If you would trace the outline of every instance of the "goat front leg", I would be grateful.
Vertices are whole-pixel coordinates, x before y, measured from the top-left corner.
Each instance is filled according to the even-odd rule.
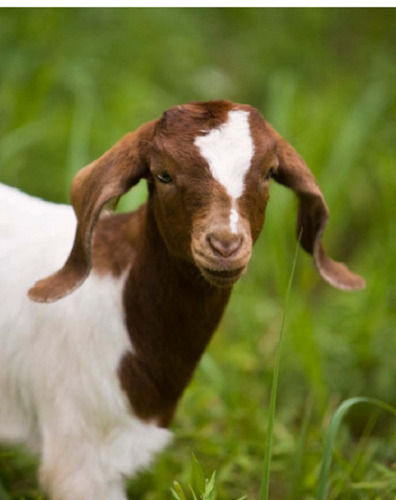
[[[124,491],[122,474],[106,470],[101,459],[101,453],[90,442],[71,436],[61,436],[57,435],[47,439],[43,450],[40,471],[40,483],[43,489],[49,496],[50,500],[128,500]]]

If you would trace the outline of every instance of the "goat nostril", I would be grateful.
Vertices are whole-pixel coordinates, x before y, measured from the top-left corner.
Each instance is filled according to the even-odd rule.
[[[242,235],[236,235],[232,234],[219,236],[215,234],[210,234],[207,238],[210,245],[215,254],[221,255],[223,257],[230,257],[238,251],[241,246],[243,239]]]

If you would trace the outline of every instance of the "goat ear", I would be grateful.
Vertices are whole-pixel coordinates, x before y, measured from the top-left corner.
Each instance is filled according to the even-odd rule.
[[[299,205],[297,221],[297,234],[301,236],[301,244],[304,249],[313,256],[315,265],[322,278],[334,287],[350,291],[360,289],[365,286],[365,280],[360,276],[351,272],[345,264],[333,260],[326,255],[321,243],[321,239],[328,219],[329,213],[324,197],[313,175],[303,160],[289,143],[284,140],[273,128],[267,125],[270,129],[271,133],[275,136],[278,156],[279,165],[274,177],[276,181],[295,191],[299,199]]]
[[[77,219],[77,225],[74,242],[70,254],[62,268],[48,277],[38,281],[28,292],[29,297],[35,302],[53,302],[71,293],[83,283],[91,270],[91,247],[92,233],[104,205],[117,199],[139,181],[146,174],[147,164],[145,151],[154,134],[155,120],[142,126],[136,131],[126,135],[101,157],[82,169],[74,178],[71,189],[71,200]]]

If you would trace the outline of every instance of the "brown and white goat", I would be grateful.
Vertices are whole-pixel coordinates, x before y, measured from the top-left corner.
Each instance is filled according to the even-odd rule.
[[[298,232],[302,231],[301,245],[313,258],[320,275],[333,286],[350,290],[364,287],[364,280],[325,255],[320,241],[329,214],[324,198],[308,167],[294,149],[267,124],[255,108],[222,100],[176,106],[122,139],[107,152],[77,174],[70,193],[77,222],[71,207],[44,202],[0,185],[0,212],[8,218],[0,227],[1,288],[0,293],[0,440],[25,443],[41,454],[40,482],[53,500],[124,500],[123,479],[147,463],[169,440],[168,430],[176,405],[223,313],[233,285],[246,269],[253,245],[262,228],[271,177],[295,191],[299,199]],[[148,180],[149,201],[134,213],[100,216],[105,205],[119,198],[142,178]],[[26,292],[35,280],[61,267],[59,271],[40,281]]]

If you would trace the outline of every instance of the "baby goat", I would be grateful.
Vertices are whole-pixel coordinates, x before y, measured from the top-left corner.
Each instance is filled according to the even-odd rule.
[[[253,107],[221,101],[180,105],[122,138],[114,147],[78,173],[70,189],[73,208],[37,200],[8,187],[0,186],[0,209],[4,219],[1,226],[0,316],[0,441],[22,442],[41,454],[40,480],[52,500],[124,500],[123,479],[147,463],[170,440],[168,428],[179,399],[221,317],[233,285],[244,272],[263,224],[270,178],[294,190],[299,198],[298,230],[303,248],[312,255],[320,275],[333,286],[349,290],[364,287],[364,280],[325,255],[320,241],[329,215],[324,198],[309,169],[296,151],[267,124]],[[148,180],[149,201],[134,213],[100,216],[105,205],[119,198],[142,178]],[[62,268],[29,288],[37,278]]]

